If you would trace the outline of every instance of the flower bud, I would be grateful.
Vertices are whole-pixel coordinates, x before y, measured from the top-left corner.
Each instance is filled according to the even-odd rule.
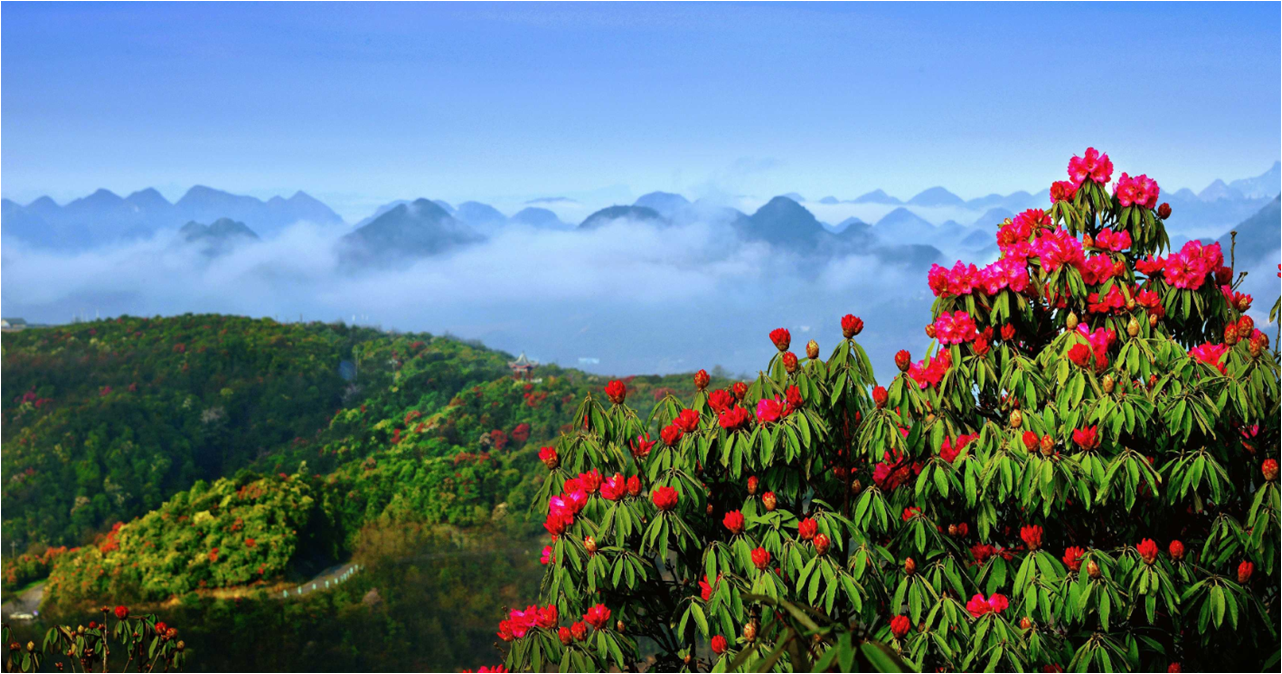
[[[1034,624],[1030,617],[1026,616],[1020,619],[1020,625],[1021,629],[1027,630],[1033,628]]]
[[[35,645],[33,641],[28,641],[26,645],[26,649],[30,654],[30,652],[34,652],[35,649]]]
[[[617,632],[623,633],[625,630],[625,625],[622,620],[617,620],[615,627]]]
[[[865,323],[860,318],[850,314],[848,314],[842,318],[841,323],[843,332],[843,336],[848,340],[861,333]]]
[[[1089,578],[1096,579],[1100,578],[1102,572],[1098,564],[1093,560],[1089,560],[1087,564],[1087,571]]]
[[[1111,394],[1115,387],[1115,380],[1111,374],[1103,376],[1102,384],[1102,388],[1105,394]]]
[[[957,536],[958,530],[956,524],[950,524],[948,527],[948,533],[951,538]]]
[[[877,409],[882,409],[886,406],[888,397],[887,390],[881,386],[876,386],[872,392],[872,397]]]
[[[1262,352],[1264,344],[1263,340],[1254,339],[1250,340],[1248,348],[1250,353],[1253,358],[1258,358]]]
[[[1025,431],[1022,437],[1022,441],[1029,453],[1034,452],[1038,447],[1040,440],[1036,433],[1030,430],[1031,431]]]
[[[1149,314],[1148,319],[1150,327],[1156,327],[1158,323],[1158,316],[1155,314]]]
[[[814,537],[813,542],[817,554],[822,556],[826,553],[830,545],[830,540],[825,534],[819,533]]]
[[[773,491],[767,491],[762,497],[762,501],[763,505],[768,512],[773,512],[777,506],[777,498]]]
[[[759,479],[755,476],[750,476],[747,481],[747,488],[749,495],[755,495],[758,489]]]
[[[573,639],[572,631],[567,627],[563,626],[558,629],[558,637],[561,643],[565,646],[570,645]]]
[[[1230,323],[1225,326],[1223,338],[1224,344],[1231,346],[1235,345],[1238,341],[1237,332],[1237,327],[1235,323]]]
[[[1074,312],[1070,312],[1066,320],[1065,326],[1068,331],[1072,331],[1076,330],[1079,321],[1077,316]]]
[[[851,484],[851,490],[852,494],[858,494],[862,492],[862,484],[860,480],[856,479]]]
[[[1138,305],[1134,298],[1128,298],[1125,305],[1127,311],[1134,311]]]
[[[1009,419],[1009,424],[1012,429],[1017,429],[1021,427],[1023,418],[1022,412],[1018,409],[1016,409],[1011,412]]]
[[[704,391],[710,382],[710,377],[706,370],[700,369],[694,376],[694,383],[698,391]]]
[[[1271,458],[1265,460],[1262,465],[1262,473],[1266,481],[1272,482],[1277,479],[1279,472],[1279,465],[1277,461]]]
[[[906,350],[899,350],[895,356],[895,363],[901,372],[907,372],[911,364],[911,354]]]
[[[1158,217],[1164,220],[1169,218],[1171,214],[1172,209],[1169,203],[1164,202],[1159,205],[1157,211]]]
[[[916,567],[915,561],[910,557],[905,560],[903,567],[905,574],[909,576],[915,575]]]
[[[1092,236],[1088,233],[1084,233],[1082,241],[1083,243],[1083,247],[1086,248],[1094,247],[1094,241]]]
[[[755,641],[757,634],[757,626],[755,621],[746,624],[743,631],[743,636],[744,640],[750,642]]]
[[[1237,334],[1239,339],[1245,339],[1250,337],[1254,331],[1254,320],[1248,315],[1244,315],[1239,320],[1237,324]]]
[[[1254,568],[1254,564],[1249,561],[1242,561],[1238,568],[1237,579],[1239,584],[1246,584],[1252,577]]]
[[[818,342],[812,339],[806,344],[806,354],[809,360],[817,360],[819,357],[819,347]]]
[[[928,337],[934,339],[936,335],[936,330],[934,324],[929,324],[925,326],[925,332]]]
[[[798,367],[798,360],[795,354],[791,352],[785,352],[782,357],[783,362],[786,371],[790,374],[795,373]]]
[[[1185,548],[1182,542],[1178,540],[1174,540],[1169,544],[1168,551],[1172,559],[1178,561],[1183,559],[1185,552]]]
[[[1127,326],[1127,332],[1129,336],[1133,338],[1137,336],[1140,330],[1140,324],[1135,316],[1131,316]]]
[[[597,552],[597,544],[592,536],[586,536],[584,539],[584,546],[590,556]]]

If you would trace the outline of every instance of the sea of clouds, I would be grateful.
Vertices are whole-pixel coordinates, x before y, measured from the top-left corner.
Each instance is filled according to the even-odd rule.
[[[593,231],[547,231],[512,224],[484,243],[405,263],[351,271],[339,265],[335,230],[299,223],[264,241],[239,245],[227,254],[210,258],[169,230],[148,239],[75,253],[50,252],[7,240],[0,251],[3,313],[36,322],[61,323],[82,318],[215,312],[296,320],[340,321],[477,339],[492,347],[598,373],[619,375],[679,372],[720,365],[735,373],[754,373],[765,366],[774,350],[766,335],[776,327],[790,328],[799,355],[808,339],[817,339],[825,356],[840,337],[839,318],[848,312],[862,316],[868,326],[860,339],[883,378],[893,374],[892,353],[906,347],[918,358],[929,342],[924,333],[932,300],[923,269],[908,269],[859,254],[818,262],[738,239],[727,225],[713,220],[665,229],[631,221],[619,221]],[[1252,271],[1245,288],[1256,296],[1255,317],[1262,324],[1279,290],[1274,262]]]

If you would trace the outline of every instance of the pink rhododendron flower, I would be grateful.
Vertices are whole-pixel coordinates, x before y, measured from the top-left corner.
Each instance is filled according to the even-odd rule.
[[[1029,286],[1029,278],[1025,261],[1012,257],[1005,257],[985,267],[980,271],[978,281],[985,293],[993,296],[1005,288],[1017,293],[1023,293]]]
[[[1124,251],[1132,246],[1132,240],[1129,232],[1124,230],[1119,232],[1109,229],[1104,229],[1095,237],[1094,242],[1097,248],[1118,252]]]
[[[771,423],[779,421],[787,413],[784,401],[777,397],[769,399],[762,399],[758,401],[756,411],[757,420],[761,423]]]
[[[1192,240],[1185,244],[1179,253],[1172,254],[1166,258],[1162,272],[1167,281],[1174,287],[1184,289],[1199,289],[1208,275],[1220,267],[1223,261],[1222,251],[1218,242],[1205,247],[1199,240]]]
[[[1110,329],[1098,328],[1091,333],[1084,324],[1079,324],[1078,332],[1088,340],[1092,352],[1095,357],[1097,369],[1107,366],[1107,352],[1109,348],[1116,340],[1116,332]]]
[[[974,288],[979,272],[977,266],[957,261],[951,270],[937,264],[933,264],[928,274],[928,285],[937,297],[944,297],[970,294]]]
[[[1188,356],[1215,368],[1222,374],[1226,374],[1226,367],[1222,360],[1223,356],[1228,352],[1229,346],[1222,344],[1213,344],[1208,343],[1195,347],[1188,352]]]
[[[1117,285],[1113,285],[1107,293],[1102,296],[1098,293],[1090,293],[1088,296],[1088,311],[1091,313],[1108,313],[1122,310],[1126,304],[1125,298]]]
[[[1078,185],[1070,181],[1055,181],[1050,188],[1050,196],[1052,204],[1067,201],[1072,201],[1077,193]]]
[[[549,545],[543,548],[540,561],[544,565],[556,562],[552,547]]]
[[[978,337],[977,327],[972,317],[966,311],[957,311],[952,314],[944,313],[934,322],[935,338],[942,344],[958,344],[973,341]]]
[[[1103,283],[1114,276],[1115,266],[1112,258],[1107,255],[1095,255],[1085,261],[1079,268],[1084,282],[1089,285],[1094,285]]]
[[[1084,254],[1081,241],[1062,229],[1058,229],[1043,233],[1032,245],[1031,253],[1039,258],[1043,269],[1049,272],[1055,271],[1066,264],[1080,268],[1084,262]]]
[[[1124,172],[1119,179],[1115,188],[1115,195],[1118,199],[1121,206],[1126,207],[1133,205],[1138,205],[1153,209],[1157,207],[1157,202],[1160,190],[1155,180],[1149,178],[1145,175],[1140,175],[1133,177]]]
[[[1070,161],[1068,167],[1068,174],[1073,183],[1079,187],[1087,180],[1100,184],[1107,183],[1111,177],[1113,165],[1107,154],[1102,154],[1092,147],[1087,149],[1083,157],[1074,156]]]
[[[910,366],[907,373],[923,390],[929,386],[934,387],[938,385],[951,366],[951,351],[944,350],[933,359],[928,357]]]

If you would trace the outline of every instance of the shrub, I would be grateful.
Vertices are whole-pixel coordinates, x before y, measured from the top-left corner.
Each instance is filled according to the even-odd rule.
[[[1050,210],[1027,210],[998,228],[1000,259],[987,266],[934,267],[927,281],[937,297],[927,334],[934,340],[919,362],[902,350],[894,360],[901,372],[883,389],[856,337],[864,325],[852,316],[842,320],[844,338],[825,361],[813,345],[799,362],[784,328],[768,335],[779,351],[754,383],[695,393],[687,404],[667,395],[644,420],[627,406],[628,385],[617,381],[583,400],[558,444],[536,506],[547,509],[546,574],[537,604],[511,610],[498,629],[510,670],[635,668],[645,655],[654,669],[795,670],[905,666],[923,670],[1158,670],[1172,668],[1256,670],[1277,665],[1279,498],[1276,463],[1279,426],[1278,361],[1252,320],[1220,247],[1192,242],[1170,253],[1156,181],[1123,173],[1111,194],[1112,162],[1093,149],[1069,163],[1070,180],[1054,184]],[[658,428],[660,442],[643,452],[636,440]]]

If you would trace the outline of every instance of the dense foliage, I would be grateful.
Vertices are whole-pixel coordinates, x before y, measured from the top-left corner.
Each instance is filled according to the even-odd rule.
[[[321,429],[270,448],[248,465],[263,472],[238,471],[233,477],[197,482],[140,518],[113,522],[80,547],[41,548],[4,560],[4,588],[12,590],[49,575],[45,606],[68,609],[106,597],[124,601],[161,601],[191,592],[267,590],[302,581],[327,564],[352,554],[370,523],[474,527],[511,519],[516,527],[533,526],[527,508],[542,481],[537,446],[562,433],[575,401],[596,384],[590,375],[545,365],[532,380],[513,380],[505,363],[511,357],[451,338],[369,332],[351,349],[356,381],[343,392],[347,405],[329,413]],[[674,390],[694,391],[687,377],[641,377],[628,380],[653,403]],[[292,332],[296,327],[260,322],[251,332]],[[314,358],[306,356],[303,363],[289,363],[287,369],[302,371]],[[145,396],[121,403],[135,407],[151,404]],[[332,362],[311,365],[329,370]]]
[[[372,330],[320,324],[289,324],[227,316],[191,315],[164,319],[128,318],[4,334],[3,365],[6,395],[0,404],[3,421],[3,531],[6,541],[57,546],[81,544],[113,524],[158,508],[167,498],[201,480],[228,476],[274,449],[314,435],[341,405],[348,385],[339,374],[339,362],[350,357],[354,345],[382,334]]]
[[[1093,149],[1069,163],[1069,180],[1054,184],[1050,210],[1030,210],[1000,225],[1000,259],[988,266],[935,267],[928,280],[937,298],[927,333],[934,341],[921,362],[902,350],[895,359],[901,373],[882,388],[856,339],[864,324],[852,314],[841,320],[845,338],[824,361],[813,341],[798,360],[784,328],[769,335],[779,351],[757,381],[722,390],[696,374],[696,395],[667,398],[646,417],[629,408],[629,386],[617,381],[581,401],[571,429],[541,455],[550,473],[539,498],[551,537],[538,604],[517,603],[498,626],[510,670],[634,668],[643,658],[655,668],[722,671],[910,666],[922,670],[1264,670],[1278,666],[1279,394],[1277,357],[1246,312],[1253,300],[1234,290],[1241,280],[1218,247],[1193,242],[1166,255],[1165,220],[1172,215],[1153,179],[1122,173],[1111,193],[1112,161]],[[656,445],[644,441],[646,431],[658,428]]]
[[[287,569],[301,544],[328,535],[331,531],[315,512],[315,481],[298,475],[259,478],[245,473],[235,479],[221,479],[208,486],[201,482],[165,503],[161,508],[127,524],[119,523],[92,545],[71,551],[55,564],[45,589],[46,601],[54,604],[74,598],[112,597],[126,601],[161,600],[199,589],[243,585],[280,577]]]

